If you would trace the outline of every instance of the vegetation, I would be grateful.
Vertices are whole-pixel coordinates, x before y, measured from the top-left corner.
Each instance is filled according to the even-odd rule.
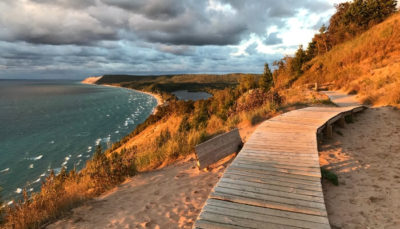
[[[199,91],[210,91],[214,89],[223,89],[228,87],[232,88],[236,87],[240,78],[245,75],[250,75],[248,74],[235,73],[231,74],[218,75],[206,74],[195,74],[173,75],[147,76],[123,75],[105,75],[96,83],[101,84],[117,84],[121,86],[138,90],[143,90],[160,94],[169,97],[164,93],[170,93],[178,90]],[[252,76],[256,77],[259,75],[251,74]]]
[[[265,63],[264,67],[264,71],[263,73],[260,77],[259,82],[259,87],[265,91],[268,91],[273,85],[273,77],[270,69],[268,63]]]
[[[100,148],[96,148],[96,153],[80,172],[62,170],[57,176],[53,171],[43,184],[40,191],[29,196],[24,191],[24,199],[13,206],[7,207],[4,226],[14,228],[36,228],[64,214],[68,210],[85,200],[91,198],[120,183],[127,177],[132,176],[139,172],[161,167],[173,162],[192,153],[195,145],[217,134],[239,126],[250,126],[286,110],[314,104],[328,104],[329,100],[315,91],[310,91],[303,85],[317,82],[321,84],[332,83],[338,87],[364,95],[365,101],[374,104],[381,102],[392,104],[400,104],[400,65],[396,59],[400,53],[400,14],[389,17],[394,11],[393,6],[396,1],[357,0],[338,5],[336,14],[332,16],[329,27],[322,27],[305,51],[301,45],[293,57],[287,56],[273,64],[276,68],[272,74],[266,63],[263,75],[245,74],[211,75],[124,76],[105,76],[97,83],[102,84],[111,84],[163,94],[166,103],[130,134],[104,151]],[[197,101],[178,101],[169,93],[180,89],[208,91],[214,95],[210,99]],[[333,173],[321,168],[323,177],[338,185],[338,177]],[[388,17],[383,23],[375,25]]]
[[[326,179],[327,180],[333,184],[337,186],[339,185],[338,176],[333,172],[324,168],[321,168],[321,171],[322,179]]]
[[[316,34],[305,51],[301,45],[293,57],[287,56],[280,60],[273,63],[276,69],[273,73],[276,88],[289,88],[293,86],[312,85],[316,83],[330,85],[334,89],[343,89],[349,93],[358,94],[365,104],[382,105],[394,105],[399,106],[400,102],[400,66],[396,58],[399,54],[400,46],[400,15],[396,11],[396,5],[397,1],[389,0],[382,1],[378,0],[353,0],[355,1],[340,4],[336,6],[337,12],[331,17],[329,27],[322,26],[318,34]]]

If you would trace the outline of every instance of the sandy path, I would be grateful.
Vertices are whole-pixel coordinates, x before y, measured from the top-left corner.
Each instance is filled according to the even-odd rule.
[[[351,124],[346,124],[345,128],[336,128],[333,138],[325,141],[321,148],[320,157],[321,165],[333,170],[338,174],[340,186],[335,186],[324,181],[323,185],[325,200],[329,218],[332,228],[400,228],[400,111],[390,107],[382,107],[380,108],[371,108],[356,116],[355,122]]]
[[[360,104],[356,95],[349,95],[343,92],[339,91],[324,91],[321,93],[323,93],[328,96],[331,100],[333,102],[339,106],[351,106],[360,105]]]
[[[195,220],[207,198],[212,188],[222,174],[225,168],[223,165],[217,167],[208,172],[198,170],[193,159],[188,160],[169,166],[160,170],[144,173],[130,179],[126,182],[108,193],[73,210],[70,216],[47,227],[48,228],[191,228]]]

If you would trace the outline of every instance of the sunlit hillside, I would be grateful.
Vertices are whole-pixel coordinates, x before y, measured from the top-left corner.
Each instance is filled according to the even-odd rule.
[[[400,103],[400,14],[396,13],[385,21],[373,27],[356,38],[335,46],[328,52],[323,55],[318,56],[303,66],[304,73],[299,79],[297,84],[309,83],[332,84],[337,89],[342,89],[349,93],[355,93],[359,95],[362,101],[367,104],[380,105],[395,105]]]

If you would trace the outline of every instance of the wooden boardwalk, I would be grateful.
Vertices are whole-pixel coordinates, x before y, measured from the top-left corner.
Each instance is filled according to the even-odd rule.
[[[345,116],[364,109],[362,106],[353,106],[349,107],[313,107],[292,111],[273,118],[262,123],[254,132],[212,191],[195,224],[194,228],[330,228],[321,185],[321,177],[317,145],[317,135],[325,131],[332,131],[331,125],[338,121],[343,124]]]

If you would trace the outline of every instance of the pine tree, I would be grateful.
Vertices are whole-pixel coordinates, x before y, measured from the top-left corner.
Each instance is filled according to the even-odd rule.
[[[265,91],[268,91],[273,85],[273,76],[269,67],[268,63],[265,63],[264,68],[264,72],[262,76],[260,77],[259,82],[259,87]]]
[[[306,53],[303,49],[303,46],[301,45],[300,44],[299,48],[295,54],[295,55],[292,62],[291,68],[292,74],[294,74],[297,76],[301,75],[303,73],[302,69],[302,65],[306,62]]]

